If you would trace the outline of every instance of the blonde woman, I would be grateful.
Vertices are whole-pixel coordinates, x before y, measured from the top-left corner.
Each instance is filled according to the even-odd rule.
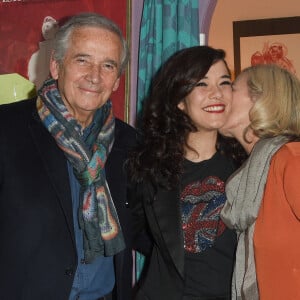
[[[287,71],[275,65],[259,65],[245,69],[238,77],[233,84],[233,95],[232,108],[228,120],[221,130],[222,134],[236,138],[250,155],[248,159],[242,166],[228,181],[226,188],[227,200],[222,211],[221,216],[226,225],[236,230],[238,234],[238,243],[234,276],[233,281],[233,294],[232,299],[248,299],[277,300],[300,299],[300,191],[299,187],[300,167],[300,145],[299,141],[300,131],[300,82],[296,77]]]

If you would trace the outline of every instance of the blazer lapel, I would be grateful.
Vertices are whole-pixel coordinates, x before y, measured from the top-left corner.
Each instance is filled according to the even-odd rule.
[[[179,197],[179,191],[168,191],[159,189],[155,198],[152,204],[155,215],[164,241],[167,249],[180,275],[184,278],[184,258],[183,237],[181,221],[181,217]]]
[[[49,182],[53,187],[57,194],[57,198],[61,205],[63,211],[65,215],[68,226],[75,246],[75,242],[73,222],[72,205],[71,193],[70,188],[68,172],[66,163],[66,159],[62,151],[58,147],[55,141],[50,134],[43,125],[40,120],[37,114],[34,113],[34,117],[32,121],[29,126],[33,139],[35,145],[37,149],[48,177]]]

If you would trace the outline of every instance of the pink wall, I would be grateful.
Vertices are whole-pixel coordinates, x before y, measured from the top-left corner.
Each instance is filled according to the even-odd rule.
[[[284,0],[286,1],[277,0],[218,0],[215,10],[212,17],[209,35],[208,44],[213,47],[225,49],[227,56],[227,60],[230,68],[233,72],[234,67],[233,52],[233,39],[232,22],[234,21],[258,19],[273,18],[278,18],[296,16],[300,16],[300,4],[299,0]]]

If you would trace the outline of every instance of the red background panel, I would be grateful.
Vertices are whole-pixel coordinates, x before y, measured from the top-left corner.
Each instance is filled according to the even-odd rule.
[[[0,0],[0,74],[14,73],[18,73],[27,78],[27,66],[30,58],[33,53],[38,50],[38,45],[43,39],[41,32],[41,26],[45,16],[51,16],[61,24],[65,19],[80,12],[92,11],[102,14],[116,22],[120,27],[126,37],[126,14],[127,0],[31,0],[20,1],[4,0]],[[119,89],[112,95],[115,115],[124,120],[125,98],[125,79],[123,74]]]

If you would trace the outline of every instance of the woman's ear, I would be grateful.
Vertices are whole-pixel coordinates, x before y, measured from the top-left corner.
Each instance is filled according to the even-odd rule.
[[[185,105],[184,100],[183,100],[179,102],[177,106],[180,110],[184,111],[185,107]]]

